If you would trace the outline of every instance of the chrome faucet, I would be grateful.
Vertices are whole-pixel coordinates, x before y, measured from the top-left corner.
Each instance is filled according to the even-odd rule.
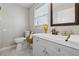
[[[65,39],[66,43],[69,39],[71,35],[69,34],[66,40]]]

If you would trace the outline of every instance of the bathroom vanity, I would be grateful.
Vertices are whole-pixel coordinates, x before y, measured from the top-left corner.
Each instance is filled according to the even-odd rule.
[[[67,39],[68,36],[56,35],[48,34],[44,33],[40,33],[38,34],[34,34],[33,37],[33,55],[36,56],[79,56],[79,37],[75,35],[71,35],[71,36],[67,42],[64,40]]]

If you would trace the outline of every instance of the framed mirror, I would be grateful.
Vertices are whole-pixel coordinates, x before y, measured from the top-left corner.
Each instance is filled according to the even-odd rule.
[[[77,4],[73,3],[52,3],[51,5],[50,3],[51,9],[51,26],[57,26],[70,25],[78,25],[79,23],[79,19],[78,21],[79,17],[79,10],[78,12],[79,8],[79,4],[75,3]]]

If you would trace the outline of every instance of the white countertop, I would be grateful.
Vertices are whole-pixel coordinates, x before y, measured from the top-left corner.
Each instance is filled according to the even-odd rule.
[[[79,35],[71,35],[68,41],[66,43],[65,39],[66,40],[68,36],[57,35],[53,35],[49,33],[39,33],[37,34],[33,34],[33,36],[35,36],[49,41],[58,43],[59,44],[64,45],[69,47],[74,48],[79,50]]]

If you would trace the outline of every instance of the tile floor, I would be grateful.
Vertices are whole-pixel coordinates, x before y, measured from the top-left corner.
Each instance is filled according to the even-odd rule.
[[[28,46],[26,47],[25,43],[23,47],[25,47],[20,50],[16,51],[16,47],[3,51],[0,52],[0,56],[32,56],[32,48],[31,48]]]

